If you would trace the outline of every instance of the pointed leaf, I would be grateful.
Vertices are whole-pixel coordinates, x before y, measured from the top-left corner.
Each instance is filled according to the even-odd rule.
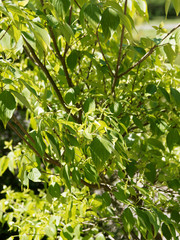
[[[68,165],[65,165],[63,168],[63,177],[65,181],[65,183],[70,191],[71,191],[71,185],[70,180],[69,169]]]
[[[84,14],[86,18],[92,27],[97,28],[98,25],[101,19],[101,12],[97,5],[95,4],[94,4],[91,3],[87,5],[84,10]]]
[[[104,12],[103,13],[101,21],[101,25],[103,30],[104,35],[106,38],[106,39],[110,38],[113,31],[118,27],[120,20],[119,16],[117,12],[117,11],[114,10],[110,8],[106,8]]]
[[[130,230],[132,230],[135,223],[135,220],[131,211],[130,208],[126,208],[123,213],[122,216],[124,227],[126,232],[128,232],[128,233],[132,231]]]
[[[177,90],[173,88],[171,88],[171,94],[175,101],[178,107],[180,106],[180,92]]]
[[[33,168],[29,174],[28,173],[28,178],[34,182],[41,182],[41,180],[39,179],[41,175],[41,174],[37,168]]]
[[[12,90],[10,91],[15,95],[16,99],[17,97],[18,99],[26,108],[31,110],[32,112],[32,109],[26,97],[19,93],[19,92]]]
[[[5,128],[8,122],[11,118],[12,117],[16,107],[16,103],[13,95],[9,92],[5,90],[1,93],[0,94],[0,121],[1,119],[4,125]]]

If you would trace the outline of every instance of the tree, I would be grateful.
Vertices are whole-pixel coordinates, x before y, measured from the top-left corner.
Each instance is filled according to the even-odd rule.
[[[180,24],[169,32],[160,25],[157,29],[157,35],[154,39],[142,38],[138,41],[133,39],[134,19],[139,15],[148,21],[147,5],[145,0],[102,1],[98,0],[39,0],[9,1],[0,1],[1,22],[0,43],[1,86],[0,99],[0,117],[5,127],[12,129],[21,140],[16,146],[7,141],[8,155],[0,158],[0,172],[1,176],[8,169],[18,178],[22,186],[22,191],[16,191],[4,185],[2,193],[4,197],[0,200],[0,220],[2,224],[8,224],[10,231],[15,231],[20,239],[117,239],[178,239],[179,229],[179,147],[180,143],[179,126],[180,92],[178,91],[180,74],[180,68],[174,62],[180,46]],[[26,113],[27,128],[18,119],[18,108],[23,108]],[[178,0],[172,2],[178,16],[180,10]],[[31,188],[32,181],[38,188],[35,192]],[[166,0],[166,15],[171,1]],[[14,234],[8,239],[16,239]]]

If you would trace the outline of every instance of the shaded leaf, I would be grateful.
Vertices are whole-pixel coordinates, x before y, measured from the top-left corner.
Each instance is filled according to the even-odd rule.
[[[103,30],[104,35],[106,38],[106,39],[110,38],[113,31],[118,27],[120,20],[119,16],[117,12],[117,11],[114,10],[110,8],[106,8],[104,12],[103,13],[101,21],[101,25]]]
[[[135,222],[135,220],[131,211],[130,208],[126,208],[123,212],[122,217],[125,230],[125,231],[129,233],[133,229]]]
[[[87,5],[84,10],[84,14],[86,18],[92,27],[97,28],[98,25],[101,19],[101,12],[97,5],[95,4],[94,4],[91,3]]]
[[[12,117],[16,107],[16,104],[15,99],[11,93],[5,90],[1,93],[0,94],[0,118],[2,121],[5,128],[6,128],[6,126],[8,122],[11,118]]]
[[[90,98],[86,99],[86,100],[83,107],[85,113],[90,112],[96,111],[95,110],[95,106],[96,108],[95,104],[95,100],[91,98]]]

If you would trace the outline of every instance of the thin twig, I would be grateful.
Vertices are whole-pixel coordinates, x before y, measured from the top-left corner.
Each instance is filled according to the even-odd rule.
[[[45,74],[48,79],[50,82],[57,95],[60,102],[64,108],[67,113],[70,114],[70,112],[69,108],[67,108],[63,98],[58,88],[50,74],[45,65],[42,64],[42,63],[36,54],[34,50],[24,37],[23,38],[30,52],[31,53],[34,60]],[[81,119],[79,119],[74,115],[71,114],[71,115],[76,122],[80,123],[81,121]]]
[[[27,55],[33,63],[37,66],[38,66],[38,65],[30,54],[26,47],[24,45],[24,50]]]
[[[1,37],[0,40],[2,40],[4,36],[5,36],[9,29],[10,29],[11,25],[9,25],[4,33]]]
[[[154,51],[157,47],[162,46],[160,45],[154,45],[141,59],[128,69],[124,72],[119,75],[118,74],[118,78],[120,78],[128,73],[133,69],[140,64],[150,56]],[[161,43],[173,32],[180,27],[180,24],[179,24],[175,27],[167,34],[166,35],[161,41]]]
[[[74,0],[74,1],[78,7],[80,10],[81,8],[79,4],[76,0]]]
[[[61,61],[65,75],[68,83],[69,87],[73,87],[74,86],[68,72],[67,67],[65,61],[65,55],[64,57],[61,55],[59,50],[57,44],[54,33],[51,27],[49,27],[49,32],[51,37],[53,41],[54,47],[59,60]]]
[[[116,67],[114,79],[112,86],[112,92],[115,97],[115,88],[118,78],[118,73],[120,66],[120,61],[122,53],[123,40],[124,40],[125,27],[123,23],[122,28],[120,43],[118,57]],[[128,0],[125,0],[124,11],[124,15],[126,15],[127,9],[127,4]]]
[[[14,115],[13,115],[12,119],[14,122],[21,130],[34,145],[35,141],[31,136],[25,129]],[[45,152],[45,157],[49,158],[52,162],[56,161],[58,161],[54,159],[46,153]]]
[[[100,42],[98,31],[98,30],[97,28],[96,34],[97,38],[101,53],[103,55],[104,61],[105,61],[107,65],[111,75],[114,76],[114,75],[110,66],[104,53]]]
[[[42,158],[42,157],[34,147],[23,137],[25,136],[22,136],[16,128],[9,122],[8,121],[8,126],[15,132],[20,139],[24,141],[35,154],[40,158]],[[55,165],[61,167],[61,163],[59,161],[51,159],[43,158],[45,161]]]

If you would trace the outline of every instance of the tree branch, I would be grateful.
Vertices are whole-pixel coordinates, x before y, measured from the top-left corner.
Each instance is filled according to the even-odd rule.
[[[68,83],[69,87],[73,87],[74,86],[68,72],[67,67],[65,61],[65,55],[64,57],[61,55],[59,50],[57,44],[54,33],[51,27],[49,27],[49,32],[51,37],[53,41],[54,47],[59,60],[61,61],[65,75]]]
[[[38,157],[42,159],[42,158],[42,156],[41,156],[35,148],[23,137],[13,125],[9,122],[8,121],[8,126],[16,133],[18,137],[26,143],[29,147]],[[47,159],[46,157],[44,158],[43,159],[47,162],[48,162],[57,166],[61,167],[61,163],[55,160]]]
[[[24,37],[23,38],[34,60],[41,69],[43,71],[50,82],[57,95],[60,102],[64,108],[67,113],[70,114],[70,110],[67,108],[63,98],[58,88],[50,74],[45,65],[42,64],[42,63],[36,54],[34,50]],[[80,123],[82,121],[76,117],[77,116],[71,114],[71,115],[76,122]]]
[[[75,4],[77,5],[80,10],[81,8],[79,4],[76,0],[74,0]]]
[[[153,53],[156,48],[160,46],[161,45],[154,45],[141,59],[128,69],[124,72],[119,75],[118,74],[118,78],[120,78],[128,73],[133,69],[140,64],[145,60]],[[177,25],[177,26],[173,28],[170,32],[165,35],[165,36],[161,41],[161,43],[173,32],[180,27],[180,24]]]
[[[1,37],[0,40],[2,40],[4,36],[5,36],[9,29],[10,29],[11,25],[9,25],[4,33]]]
[[[100,41],[98,31],[98,27],[96,33],[96,34],[100,49],[100,50],[107,65],[111,75],[114,76],[114,75],[109,64],[105,55],[102,48]]]
[[[121,35],[120,44],[118,56],[116,67],[114,79],[112,86],[112,92],[115,97],[115,88],[118,78],[118,73],[120,65],[120,61],[122,53],[122,47],[124,38],[125,28],[124,23],[122,26],[122,31]],[[124,11],[124,15],[126,15],[127,9],[127,4],[128,0],[125,0]]]
[[[27,137],[32,143],[35,143],[34,139],[30,136],[30,135],[25,129],[15,116],[13,115],[12,119],[13,121],[20,129]],[[49,158],[51,161],[52,164],[54,161],[58,161],[54,159],[46,153],[45,152],[45,157]]]

